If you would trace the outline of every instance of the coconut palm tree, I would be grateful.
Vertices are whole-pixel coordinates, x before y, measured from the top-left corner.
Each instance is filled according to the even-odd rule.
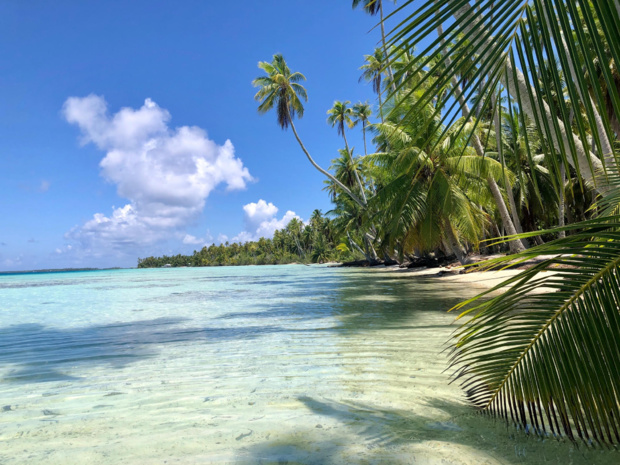
[[[384,19],[383,0],[352,0],[352,7],[355,8],[361,5],[364,11],[372,16],[379,14],[380,18],[381,38],[382,42],[383,52],[386,57],[388,56],[388,51],[386,43],[386,37],[384,23]],[[386,66],[392,87],[392,91],[396,91],[395,83],[393,73],[389,61],[388,61]]]
[[[413,72],[427,70],[440,90],[452,87],[444,101],[461,107],[476,93],[485,97],[480,106],[487,109],[500,84],[519,111],[519,117],[531,120],[544,152],[555,167],[557,159],[586,185],[593,186],[599,194],[598,217],[562,228],[574,233],[505,259],[526,259],[550,253],[558,257],[545,261],[496,287],[493,292],[509,284],[511,289],[481,303],[476,299],[460,307],[468,318],[454,340],[453,367],[471,401],[487,412],[514,422],[530,433],[564,435],[571,439],[581,438],[588,443],[620,443],[620,371],[617,355],[620,351],[620,225],[617,214],[620,203],[617,172],[614,166],[619,154],[609,115],[620,114],[620,97],[610,62],[620,63],[620,44],[617,33],[620,16],[617,1],[505,0],[501,2],[449,0],[423,3],[406,0],[401,7],[405,18],[391,34],[394,43],[418,44],[447,20],[451,24],[435,41],[431,41],[411,67]],[[407,109],[414,115],[434,99],[434,91],[429,91]],[[561,89],[562,74],[566,75],[566,97],[550,100],[554,89]],[[538,69],[546,62],[558,65],[546,67],[547,78],[535,83]],[[425,88],[424,79],[408,87],[411,94]],[[454,78],[460,84],[463,100],[454,98],[456,86],[450,86]],[[440,116],[445,123],[454,119],[455,111],[443,111]],[[441,53],[441,58],[434,63],[422,57]],[[461,122],[464,129],[475,121],[472,115]],[[465,63],[470,72],[459,74]],[[555,292],[535,292],[544,287]],[[557,235],[557,229],[544,233]],[[604,95],[600,81],[606,83]],[[554,274],[540,272],[555,269]]]
[[[380,118],[383,123],[384,119],[383,112],[382,89],[383,69],[384,55],[380,48],[375,48],[373,55],[364,55],[365,62],[366,63],[359,68],[363,71],[359,79],[359,81],[371,82],[373,90],[377,95],[379,100],[379,108]]]
[[[327,111],[328,117],[327,122],[333,127],[335,126],[339,135],[343,137],[345,144],[346,151],[349,158],[353,159],[352,151],[349,147],[347,139],[345,126],[351,128],[355,125],[352,119],[353,113],[353,109],[349,107],[350,101],[335,101],[333,107]],[[365,191],[358,172],[357,169],[354,174],[356,178],[361,197],[365,204],[367,201]]]
[[[353,126],[357,126],[360,122],[362,124],[362,128],[364,147],[364,155],[367,156],[366,128],[369,122],[369,119],[372,114],[372,110],[370,104],[367,102],[358,102],[352,107]]]
[[[327,111],[328,116],[327,121],[332,127],[336,127],[338,135],[343,137],[346,149],[349,153],[350,151],[346,135],[346,131],[345,126],[351,128],[354,126],[352,118],[353,114],[353,109],[348,106],[351,102],[349,101],[335,101],[331,109]]]
[[[285,130],[290,126],[297,141],[308,159],[316,169],[339,186],[348,195],[357,203],[364,207],[365,203],[361,200],[327,171],[320,167],[311,156],[299,137],[293,121],[296,116],[302,117],[304,112],[303,101],[307,101],[306,89],[299,83],[306,80],[305,76],[297,71],[292,73],[281,54],[275,54],[271,62],[259,62],[258,67],[266,73],[266,75],[257,77],[251,84],[259,89],[254,99],[261,102],[258,108],[259,113],[265,113],[275,108],[279,126]]]
[[[370,156],[377,163],[392,174],[391,179],[377,193],[370,203],[370,211],[381,212],[374,217],[382,236],[386,241],[400,239],[405,247],[429,251],[447,244],[449,254],[453,253],[462,264],[469,263],[464,248],[464,242],[477,244],[488,215],[483,210],[493,210],[493,201],[487,182],[488,177],[498,178],[503,172],[501,165],[490,157],[479,157],[472,148],[467,148],[464,155],[459,150],[467,144],[468,134],[444,128],[439,119],[431,119],[436,109],[429,103],[422,112],[412,115],[407,111],[408,103],[402,103],[392,110],[386,122],[372,125],[377,135],[375,141],[381,152]]]

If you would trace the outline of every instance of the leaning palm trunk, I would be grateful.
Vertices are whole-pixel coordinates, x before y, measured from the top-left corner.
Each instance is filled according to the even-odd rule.
[[[447,242],[451,250],[455,255],[461,264],[462,265],[466,265],[471,262],[455,234],[454,230],[449,219],[445,218],[443,224],[445,236]]]
[[[509,236],[512,236],[517,234],[514,224],[511,218],[500,190],[494,178],[490,174],[487,178],[488,185],[501,217],[501,221]],[[464,98],[459,83],[454,75],[451,81],[454,89],[455,97],[459,102],[463,116],[467,119],[470,114],[470,110]],[[474,133],[472,137],[472,143],[478,156],[484,157],[484,149],[477,134]],[[523,243],[517,239],[509,241],[509,246],[511,253],[517,253],[525,250]],[[439,24],[437,30],[439,37],[443,36],[443,29],[441,24]],[[448,57],[446,60],[446,66],[450,67],[451,61]],[[445,46],[445,40],[442,40],[442,45]],[[444,54],[447,55],[444,48]]]
[[[380,24],[381,28],[382,42],[383,50],[387,66],[388,73],[390,80],[393,94],[396,92],[396,85],[390,63],[386,44],[385,35],[384,20],[383,5],[383,1],[379,1],[380,11]]]
[[[527,84],[526,78],[520,70],[515,67],[510,57],[508,55],[504,63],[506,73],[500,73],[500,80],[511,96],[518,101],[524,114],[535,120],[538,113],[535,108],[542,113],[541,117],[554,122],[559,129],[559,136],[557,131],[549,131],[549,135],[556,150],[561,153],[573,153],[569,140],[571,138],[575,148],[576,162],[573,157],[567,156],[568,162],[578,170],[585,181],[595,186],[599,192],[605,192],[607,183],[602,164],[599,158],[584,147],[583,142],[567,128],[561,120],[554,116],[548,104],[543,99],[540,107],[535,103],[538,99],[535,89]],[[465,4],[453,13],[455,18],[463,27],[465,33],[469,32],[480,23],[469,4]],[[482,56],[485,60],[490,59],[489,52],[495,46],[490,39],[484,37],[476,44],[482,51]],[[530,93],[534,100],[530,100]]]
[[[289,118],[291,127],[296,138],[300,146],[310,162],[317,170],[327,177],[339,187],[354,201],[361,207],[364,208],[366,207],[366,203],[361,200],[354,194],[342,183],[330,173],[319,166],[313,159],[305,147],[300,138],[297,132],[294,124],[291,117]]]
[[[346,232],[349,243],[353,249],[357,250],[360,253],[364,256],[369,263],[372,262],[372,257],[355,242],[351,237],[349,233],[350,232]]]
[[[365,191],[357,170],[353,167],[356,180],[357,183],[360,191],[361,196],[363,200],[364,204],[367,204],[367,199],[365,193]],[[353,156],[349,148],[348,142],[346,136],[344,128],[343,128],[342,132],[345,143],[345,147],[348,155],[351,159],[353,162]]]
[[[565,166],[563,162],[560,162],[560,182],[559,191],[558,224],[558,228],[563,228],[565,224],[565,185],[564,187],[565,179]],[[567,235],[563,229],[559,233],[559,238],[563,238]]]

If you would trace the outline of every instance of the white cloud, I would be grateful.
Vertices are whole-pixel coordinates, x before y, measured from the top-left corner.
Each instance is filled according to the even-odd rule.
[[[235,157],[234,148],[229,140],[221,146],[209,139],[203,129],[193,126],[185,126],[174,129],[169,128],[170,114],[148,98],[140,109],[123,108],[113,115],[108,115],[107,104],[102,96],[90,95],[83,98],[69,97],[62,108],[67,122],[80,126],[83,144],[92,143],[107,153],[100,163],[102,177],[116,185],[118,194],[130,201],[125,206],[113,209],[112,214],[96,213],[92,219],[68,232],[66,238],[80,241],[84,247],[121,249],[150,244],[172,237],[194,220],[203,209],[208,196],[219,184],[225,184],[228,190],[242,189],[253,179],[241,160]],[[187,244],[200,239],[186,234]]]
[[[272,219],[278,213],[278,209],[272,202],[268,203],[261,199],[258,202],[246,204],[243,208],[245,213],[244,220],[246,227],[251,229],[260,225],[264,221]]]
[[[38,188],[39,192],[44,193],[48,191],[51,185],[51,183],[50,182],[46,180],[42,180]]]
[[[203,243],[203,239],[195,237],[195,236],[188,234],[186,234],[183,239],[182,241],[184,244],[193,245],[198,245]]]
[[[272,238],[275,231],[283,229],[293,218],[302,219],[292,211],[288,210],[280,220],[276,217],[278,209],[272,202],[268,203],[261,199],[257,202],[248,204],[243,207],[245,230],[240,233],[231,240],[234,242],[242,242],[255,241],[263,237],[268,238]]]

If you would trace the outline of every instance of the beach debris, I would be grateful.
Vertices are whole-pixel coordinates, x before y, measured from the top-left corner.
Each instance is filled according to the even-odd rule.
[[[253,430],[249,430],[249,432],[244,434],[244,433],[241,434],[235,438],[237,442],[253,434]]]
[[[11,405],[6,405],[2,407],[2,412],[8,412],[13,410]]]

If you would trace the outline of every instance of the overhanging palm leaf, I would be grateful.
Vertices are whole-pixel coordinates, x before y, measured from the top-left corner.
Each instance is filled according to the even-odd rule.
[[[618,304],[620,297],[620,217],[594,219],[571,227],[581,227],[581,232],[492,263],[498,267],[513,259],[527,259],[542,255],[557,255],[503,283],[472,300],[460,304],[457,308],[467,308],[460,317],[473,316],[457,333],[452,365],[458,369],[455,374],[474,404],[523,426],[530,433],[559,435],[607,444],[620,442],[620,316]],[[483,303],[478,299],[509,284],[513,285],[508,291]]]
[[[413,92],[423,88],[429,76],[438,76],[435,88],[427,88],[423,96],[408,110],[414,113],[437,95],[439,89],[449,89],[441,105],[436,109],[443,114],[444,126],[449,127],[456,112],[450,110],[459,105],[450,82],[456,76],[467,102],[479,91],[483,95],[492,95],[500,82],[526,115],[536,122],[542,139],[548,141],[554,150],[561,154],[563,161],[574,166],[587,181],[596,185],[603,192],[607,183],[604,172],[616,170],[615,155],[608,150],[614,137],[607,116],[609,102],[616,114],[620,113],[620,102],[611,69],[594,69],[591,58],[605,59],[605,53],[611,54],[616,62],[620,54],[620,43],[617,32],[620,20],[612,2],[600,2],[557,0],[504,0],[500,2],[489,0],[428,0],[422,3],[407,0],[394,14],[403,16],[401,23],[390,33],[390,42],[395,45],[402,43],[413,48],[443,23],[450,24],[441,35],[422,51],[419,57],[409,64],[412,75],[425,68],[430,72],[412,85],[405,80],[396,91]],[[553,87],[560,88],[561,72],[573,78],[567,80],[568,100],[561,99],[555,107],[543,98]],[[532,79],[538,65],[546,61],[560,66],[550,68],[550,79],[543,81],[543,89],[537,89]],[[569,120],[569,102],[577,103],[585,111],[575,116],[576,134],[564,123]],[[609,86],[610,98],[604,98],[597,82],[587,78],[587,73],[593,77],[598,72]],[[586,142],[591,127],[595,150]],[[444,55],[443,41],[448,44]],[[491,104],[488,97],[483,106]],[[585,40],[585,30],[590,41]]]

